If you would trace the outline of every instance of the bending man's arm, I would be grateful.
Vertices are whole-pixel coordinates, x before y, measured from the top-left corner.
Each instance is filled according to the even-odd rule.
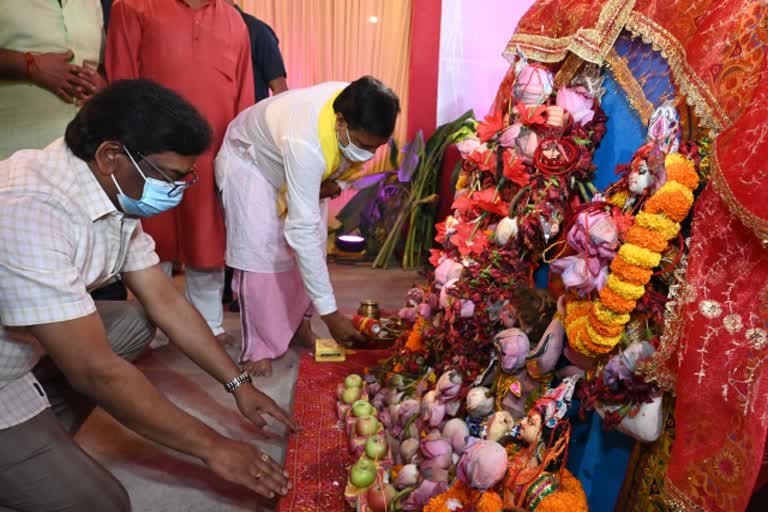
[[[92,398],[111,414],[129,428],[151,440],[178,451],[200,458],[223,478],[245,486],[260,494],[271,497],[276,492],[287,493],[288,480],[273,461],[264,461],[252,446],[227,439],[171,403],[154,387],[138,369],[115,354],[108,343],[103,325],[96,312],[82,318],[28,327],[76,390]]]

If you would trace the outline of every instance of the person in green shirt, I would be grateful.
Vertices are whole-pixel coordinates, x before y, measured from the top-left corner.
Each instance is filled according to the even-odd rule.
[[[98,71],[104,40],[102,8],[99,0],[69,0],[62,2],[55,0],[0,0],[0,119],[0,160],[6,159],[18,150],[42,148],[61,136],[67,124],[75,115],[80,105],[107,84]]]

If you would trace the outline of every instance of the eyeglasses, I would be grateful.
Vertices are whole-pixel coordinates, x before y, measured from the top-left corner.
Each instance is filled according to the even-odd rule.
[[[168,171],[164,171],[145,156],[138,152],[133,152],[138,156],[140,161],[144,161],[168,183],[174,186],[166,193],[170,197],[175,197],[181,194],[187,189],[197,182],[198,176],[194,170],[194,166],[185,172],[177,171],[173,171],[183,174],[182,180],[175,180],[167,175]],[[146,178],[137,162],[124,144],[123,148],[126,154],[139,171],[142,177]]]

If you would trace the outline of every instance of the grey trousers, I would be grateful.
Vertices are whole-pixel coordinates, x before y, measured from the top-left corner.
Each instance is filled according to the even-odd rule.
[[[95,407],[91,401],[71,388],[67,380],[50,359],[46,357],[32,371],[46,390],[52,407],[21,424],[0,431],[0,512],[83,512],[90,511],[119,512],[130,511],[130,502],[126,491],[110,473],[87,454],[74,441],[72,437]],[[128,360],[136,359],[153,338],[155,330],[139,305],[131,302],[97,301],[97,308],[105,326],[110,344],[115,353]]]

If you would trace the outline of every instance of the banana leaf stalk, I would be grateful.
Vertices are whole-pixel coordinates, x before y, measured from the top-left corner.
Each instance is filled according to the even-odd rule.
[[[419,162],[411,182],[411,191],[396,223],[384,244],[374,264],[374,268],[384,268],[388,265],[401,237],[404,224],[408,220],[408,231],[406,237],[402,266],[407,269],[418,267],[423,264],[434,235],[435,205],[438,198],[437,194],[439,171],[446,147],[455,141],[457,132],[466,126],[472,127],[473,112],[469,111],[458,119],[439,127],[427,142],[425,150],[419,154]]]

